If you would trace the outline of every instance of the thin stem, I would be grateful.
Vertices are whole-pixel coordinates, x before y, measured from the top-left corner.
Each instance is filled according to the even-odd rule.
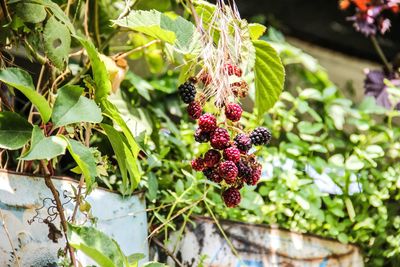
[[[84,28],[85,36],[89,38],[88,22],[89,12],[89,0],[86,0],[85,7],[84,15],[84,19],[83,24],[84,22]]]
[[[388,72],[392,70],[392,68],[384,53],[379,44],[375,36],[373,35],[371,35],[370,39],[377,53],[382,61],[384,65]]]
[[[74,223],[75,221],[76,215],[81,202],[81,199],[82,189],[85,183],[84,176],[82,173],[78,186],[78,190],[76,198],[76,202],[73,213],[71,218],[71,222]],[[85,135],[85,143],[86,147],[89,147],[90,143],[91,132],[91,127],[90,123],[87,123]]]
[[[23,41],[30,54],[32,55],[34,59],[42,65],[45,65],[47,62],[47,58],[39,54],[25,38]]]
[[[204,203],[207,209],[210,213],[218,228],[226,241],[234,254],[236,256],[240,259],[240,256],[238,252],[231,242],[229,238],[227,236],[224,230],[220,224],[218,220],[212,210],[208,204],[206,200],[204,200]]]
[[[155,237],[153,237],[152,240],[155,244],[161,248],[168,256],[172,258],[177,265],[177,266],[181,267],[185,266],[174,256],[174,254],[167,249],[160,240],[159,240]]]
[[[69,16],[69,12],[71,4],[72,4],[73,0],[68,0],[66,9],[65,10],[66,15]]]
[[[12,19],[8,10],[7,4],[5,0],[0,0],[2,10],[6,17],[8,22],[11,22],[12,20]]]
[[[16,262],[18,267],[21,267],[21,264],[20,264],[18,255],[16,254],[16,250],[14,246],[12,241],[11,236],[6,226],[5,219],[4,215],[3,214],[1,208],[0,210],[1,224],[6,234],[8,240],[13,252],[13,254],[15,257]]]
[[[67,246],[73,266],[77,267],[76,262],[76,260],[74,252],[74,250],[69,244],[69,242],[67,236],[67,221],[65,217],[64,210],[61,201],[59,197],[59,193],[55,187],[52,181],[51,177],[51,173],[48,168],[46,162],[43,160],[41,160],[40,163],[44,173],[44,177],[46,186],[49,188],[53,196],[56,203],[56,207],[58,212],[63,230],[66,240]]]
[[[116,62],[118,60],[124,58],[130,55],[131,54],[144,49],[156,43],[162,42],[160,41],[162,40],[157,40],[159,39],[151,41],[150,42],[146,44],[135,48],[131,50],[121,54],[117,54],[117,55],[113,57]]]

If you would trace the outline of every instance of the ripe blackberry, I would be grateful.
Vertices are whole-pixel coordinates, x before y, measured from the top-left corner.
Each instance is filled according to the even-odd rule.
[[[256,185],[260,179],[261,177],[262,172],[262,168],[261,165],[257,164],[259,165],[253,167],[252,170],[250,177],[249,176],[246,180],[246,183],[249,185]]]
[[[233,103],[229,103],[229,104],[225,106],[225,114],[228,119],[234,122],[236,122],[240,120],[241,116],[243,111],[241,106],[239,104]]]
[[[223,128],[218,128],[211,134],[211,138],[210,140],[211,146],[216,149],[220,149],[221,150],[226,148],[229,147],[230,143],[230,138],[229,134],[227,130]]]
[[[190,103],[189,104],[187,107],[187,111],[190,117],[195,120],[195,119],[199,119],[202,114],[202,108],[201,104],[198,101],[194,101]]]
[[[238,169],[233,161],[226,161],[220,164],[218,169],[219,173],[224,180],[225,180],[227,184],[234,184],[236,180],[238,173]]]
[[[252,146],[252,141],[249,136],[248,136],[245,134],[238,134],[234,139],[234,143],[237,148],[243,153],[247,153],[249,151]]]
[[[247,163],[242,160],[240,160],[236,165],[238,168],[238,177],[242,178],[246,181],[251,177],[252,173],[252,169]]]
[[[256,145],[264,145],[269,143],[271,139],[271,134],[268,129],[267,129],[263,127],[259,127],[255,129],[250,134],[250,138],[253,144]]]
[[[205,153],[204,158],[204,165],[207,167],[213,167],[217,165],[220,162],[221,156],[220,152],[214,149],[211,149]]]
[[[181,85],[178,87],[178,91],[183,102],[187,104],[188,104],[193,101],[194,101],[196,94],[196,89],[194,85],[190,82],[185,82],[185,83]]]
[[[214,131],[217,127],[217,122],[215,116],[211,114],[207,113],[206,113],[202,115],[201,115],[198,122],[199,128],[203,130],[205,132],[210,132]]]
[[[198,128],[195,133],[194,136],[196,142],[201,143],[205,143],[209,141],[210,141],[210,133],[204,131],[199,128]]]
[[[198,158],[193,160],[192,159],[191,164],[192,168],[196,171],[203,171],[203,170],[205,166],[204,164],[204,160],[202,158]]]
[[[235,147],[228,147],[230,148],[226,148],[223,153],[224,159],[227,160],[235,162],[235,163],[239,161],[240,160],[241,154],[239,149]]]
[[[226,206],[230,208],[235,207],[239,204],[241,200],[241,196],[239,190],[236,188],[232,187],[227,189],[222,193],[222,197]]]

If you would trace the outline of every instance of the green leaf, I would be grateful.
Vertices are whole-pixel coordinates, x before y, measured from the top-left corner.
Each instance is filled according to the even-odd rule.
[[[282,91],[284,83],[285,73],[282,63],[276,51],[266,41],[258,40],[252,42],[256,50],[255,77],[256,94],[255,97],[255,106],[258,112],[258,117],[260,118],[274,105]]]
[[[51,109],[46,99],[41,95],[37,92],[35,90],[31,76],[24,70],[17,68],[7,68],[0,71],[0,80],[8,85],[13,87],[18,90],[26,96],[38,110],[41,116],[44,123],[46,123],[49,121],[51,113]]]
[[[267,28],[264,25],[256,23],[251,23],[249,24],[248,24],[250,35],[251,40],[258,40],[265,32]]]
[[[121,19],[112,21],[116,24],[122,27],[126,27],[132,30],[143,33],[155,38],[174,45],[177,50],[183,53],[193,53],[198,48],[196,44],[199,39],[199,34],[192,23],[179,16],[172,18],[167,15],[155,10],[148,11],[138,10],[132,10],[129,15]]]
[[[60,7],[59,5],[55,3],[51,0],[24,0],[24,2],[33,3],[42,5],[50,10],[56,18],[64,24],[65,24],[71,34],[75,34],[75,29],[68,17]]]
[[[77,226],[69,224],[67,233],[69,244],[76,249],[81,251],[96,262],[101,267],[118,267],[127,266],[127,262],[120,248],[116,242],[111,238],[106,235],[102,232],[93,227]]]
[[[104,63],[100,58],[100,56],[95,47],[93,43],[89,40],[82,37],[74,36],[85,48],[87,52],[92,65],[93,77],[96,85],[95,96],[95,100],[99,103],[102,99],[107,98],[112,89],[112,87],[106,67]]]
[[[31,137],[32,131],[32,126],[27,120],[16,113],[12,112],[4,111],[6,112],[0,112],[0,148],[11,150],[15,150],[20,148],[24,146],[28,142]]]
[[[97,175],[97,167],[95,159],[90,149],[79,142],[75,140],[65,138],[68,143],[68,150],[82,172],[85,178],[86,186],[90,192],[91,187],[93,184]]]
[[[145,258],[145,255],[141,253],[135,253],[133,254],[128,256],[127,258],[129,265],[129,267],[138,267],[138,263],[140,260]]]
[[[33,129],[32,136],[31,146],[29,151],[24,155],[19,158],[26,161],[31,160],[45,160],[43,159],[49,160],[63,154],[65,154],[65,150],[68,144],[64,138],[57,136],[45,137],[42,131],[39,127],[35,125]]]
[[[123,188],[125,193],[131,193],[135,189],[136,189],[140,180],[140,176],[137,165],[136,160],[137,155],[134,155],[132,150],[128,148],[127,140],[121,133],[116,130],[112,126],[105,124],[101,124],[101,126],[104,130],[110,142],[117,160],[120,171],[121,172]],[[128,172],[130,179],[130,187],[128,180]]]
[[[83,96],[82,95],[84,90],[82,87],[70,85],[66,85],[58,90],[58,94],[53,108],[52,119],[53,124],[54,122],[54,127],[58,127],[63,126],[70,124],[82,122],[100,123],[102,119],[101,109],[98,107],[94,101]]]
[[[352,155],[346,160],[345,165],[348,170],[354,170],[354,171],[362,169],[364,167],[364,163],[356,156],[354,155]]]
[[[33,23],[39,23],[45,20],[47,14],[45,9],[42,5],[29,3],[18,3],[15,8],[16,13],[24,22]]]
[[[71,42],[71,38],[70,33],[67,27],[52,16],[47,21],[43,33],[44,45],[46,53],[49,58],[54,64],[58,69],[64,69],[66,64],[68,60],[68,56],[70,49]]]

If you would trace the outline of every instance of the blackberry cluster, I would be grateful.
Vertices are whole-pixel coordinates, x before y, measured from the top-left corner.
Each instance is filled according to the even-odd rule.
[[[218,120],[214,114],[208,113],[203,113],[204,96],[201,93],[197,95],[194,81],[198,79],[191,79],[179,87],[179,93],[183,102],[188,104],[187,110],[189,117],[197,121],[198,127],[194,135],[196,142],[203,143],[209,142],[211,148],[203,155],[197,158],[192,161],[192,168],[197,171],[202,172],[207,179],[213,182],[220,184],[223,189],[221,196],[227,207],[235,207],[239,204],[241,199],[240,190],[245,184],[253,186],[257,184],[261,177],[262,170],[261,166],[257,161],[255,155],[249,153],[253,145],[263,145],[268,144],[271,138],[270,132],[265,127],[259,127],[249,133],[245,133],[240,130],[242,127],[239,122],[243,111],[241,106],[234,102],[224,104],[224,116],[222,120]],[[231,84],[232,87],[233,97],[239,97],[247,95],[248,86],[245,81],[237,82]],[[228,74],[238,77],[242,77],[242,69],[227,63],[224,67]],[[203,86],[212,86],[212,77],[204,72],[199,80],[202,82]]]

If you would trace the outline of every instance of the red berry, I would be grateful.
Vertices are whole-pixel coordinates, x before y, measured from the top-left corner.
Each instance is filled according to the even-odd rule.
[[[229,76],[234,75],[238,76],[239,77],[243,76],[242,75],[242,71],[239,67],[229,64],[225,64],[224,67],[227,72]]]
[[[207,86],[208,85],[212,82],[212,78],[211,75],[207,74],[209,73],[204,73],[201,77],[201,82],[202,80],[203,84]]]
[[[250,137],[244,134],[238,134],[234,139],[234,143],[237,148],[243,153],[247,153],[249,151],[252,146],[252,141]]]
[[[241,117],[243,111],[241,106],[239,104],[233,103],[229,103],[225,108],[225,114],[228,119],[234,122],[239,121]]]
[[[230,138],[229,134],[227,130],[223,128],[218,128],[212,133],[210,141],[212,147],[216,149],[220,149],[221,150],[226,148],[229,147],[230,143]]]
[[[196,101],[192,101],[187,107],[187,111],[189,115],[192,119],[199,119],[202,114],[202,107],[200,103]]]
[[[234,184],[236,180],[238,173],[238,169],[234,162],[230,161],[226,161],[220,164],[218,169],[221,176],[226,182],[228,184]]]
[[[236,188],[230,187],[232,188],[229,188],[222,193],[222,197],[226,205],[226,206],[230,208],[235,207],[239,204],[241,200],[241,196],[239,190]]]
[[[214,131],[217,127],[217,122],[215,116],[211,114],[207,113],[206,113],[202,115],[201,115],[198,122],[199,128],[203,130],[205,132],[210,132]]]
[[[235,163],[239,161],[240,160],[241,154],[239,149],[235,147],[228,147],[230,148],[226,148],[223,153],[224,159],[227,160],[235,162]]]
[[[204,160],[202,158],[198,158],[193,160],[192,160],[191,164],[192,168],[196,171],[203,171],[204,167],[205,167],[204,164]]]
[[[217,165],[220,161],[221,157],[221,153],[214,149],[211,149],[205,153],[204,158],[204,165],[207,167],[213,167]]]
[[[262,168],[261,165],[258,164],[252,168],[251,176],[247,179],[246,178],[246,183],[249,185],[256,185],[260,179],[261,177],[262,172]]]

